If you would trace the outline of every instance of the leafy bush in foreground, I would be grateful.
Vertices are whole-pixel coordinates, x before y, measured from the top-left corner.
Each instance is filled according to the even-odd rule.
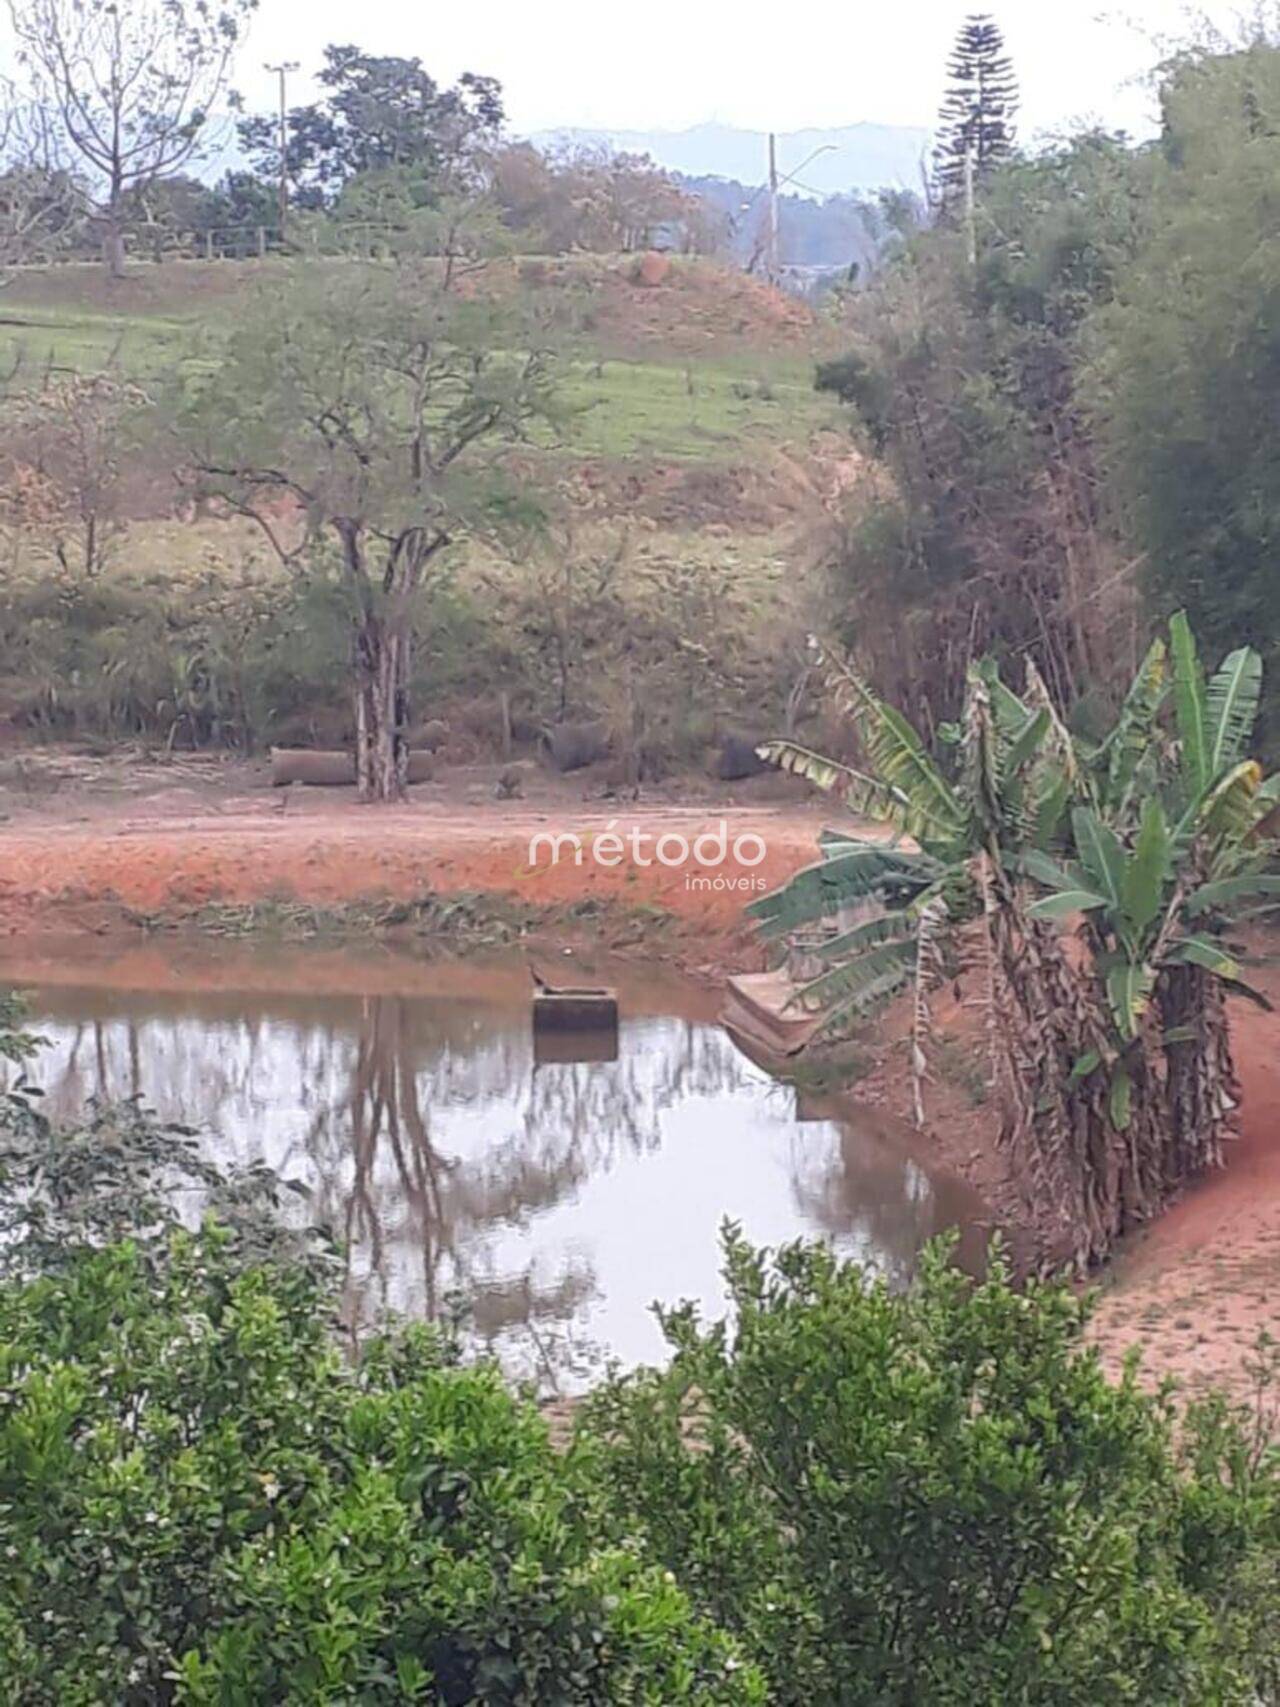
[[[422,1328],[378,1344],[354,1371],[343,1363],[329,1336],[330,1296],[314,1270],[239,1262],[232,1235],[210,1224],[198,1235],[174,1234],[170,1262],[159,1270],[128,1243],[81,1255],[53,1275],[0,1287],[0,1695],[11,1703],[223,1702],[752,1703],[764,1700],[760,1678],[731,1641],[693,1615],[682,1589],[624,1538],[612,1545],[599,1493],[552,1451],[537,1413],[510,1397],[494,1369],[456,1367],[438,1338]]]
[[[817,1246],[785,1249],[771,1268],[761,1254],[730,1236],[727,1270],[737,1325],[703,1328],[688,1307],[663,1316],[675,1357],[669,1371],[619,1379],[592,1400],[588,1419],[619,1520],[640,1526],[704,1613],[735,1632],[768,1673],[772,1702],[878,1707],[900,1704],[1203,1704],[1272,1702],[1279,1679],[1280,1517],[1276,1463],[1216,1402],[1175,1417],[1168,1395],[1144,1395],[1131,1375],[1111,1384],[1080,1339],[1088,1307],[1065,1287],[1012,1288],[998,1257],[984,1282],[972,1284],[933,1249],[913,1290],[898,1296]]]
[[[0,1101],[0,1700],[5,1706],[183,1703],[629,1704],[1052,1707],[1274,1703],[1280,1683],[1280,1505],[1276,1456],[1217,1400],[1176,1414],[1169,1397],[1108,1381],[1081,1339],[1088,1306],[1062,1286],[1012,1287],[997,1253],[984,1282],[967,1280],[935,1246],[910,1291],[896,1294],[819,1247],[789,1247],[772,1264],[731,1233],[725,1246],[734,1324],[704,1329],[689,1306],[663,1315],[675,1356],[670,1369],[614,1380],[593,1398],[572,1450],[557,1457],[538,1416],[508,1393],[493,1366],[463,1367],[449,1338],[421,1326],[376,1341],[353,1367],[334,1345],[334,1266],[270,1215],[278,1181],[264,1175],[226,1176],[192,1156],[187,1133],[155,1127],[137,1106],[97,1111],[83,1130],[57,1131],[23,1078]],[[227,1220],[184,1231],[165,1185],[194,1186]],[[21,1070],[32,1050],[17,1007],[0,998],[0,1055]]]

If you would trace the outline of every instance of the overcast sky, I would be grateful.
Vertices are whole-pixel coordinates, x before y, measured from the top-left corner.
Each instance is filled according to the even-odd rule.
[[[947,51],[967,6],[936,0],[799,0],[791,6],[739,0],[478,0],[417,6],[398,0],[306,0],[263,0],[235,80],[253,107],[268,105],[270,87],[260,68],[264,60],[293,59],[312,72],[327,41],[350,42],[373,51],[418,55],[436,77],[451,81],[465,69],[497,76],[504,86],[511,125],[517,131],[577,125],[605,128],[676,129],[710,119],[754,129],[790,130],[863,121],[930,126],[937,109]],[[1158,57],[1161,38],[1184,36],[1201,11],[1229,27],[1241,8],[1214,0],[1194,10],[1175,0],[1134,0],[1113,7],[1090,0],[993,0],[991,11],[1004,30],[1022,87],[1021,133],[1028,137],[1088,117],[1138,133],[1150,128],[1151,102],[1139,79]],[[293,85],[300,99],[308,92],[301,74]]]

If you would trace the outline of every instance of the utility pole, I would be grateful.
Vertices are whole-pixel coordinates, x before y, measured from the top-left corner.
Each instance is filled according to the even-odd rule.
[[[768,138],[769,183],[768,228],[768,277],[770,284],[777,285],[779,274],[779,204],[778,197],[779,183],[776,158],[776,135],[770,132]]]
[[[285,241],[288,215],[287,103],[286,86],[287,75],[300,69],[299,62],[283,62],[277,65],[265,65],[264,69],[278,77],[279,83],[279,185],[278,194],[281,243]]]
[[[778,193],[784,184],[794,184],[811,160],[816,160],[818,154],[839,154],[834,142],[825,142],[811,154],[807,154],[797,167],[784,178],[778,177],[778,139],[770,130],[770,175],[767,183],[760,185],[749,201],[742,203],[742,213],[749,213],[763,195],[768,194],[768,206],[765,211],[765,265],[768,270],[768,282],[776,286],[783,269],[778,257]],[[753,270],[759,258],[759,247],[756,241],[749,270]],[[817,195],[816,189],[809,189],[809,195]],[[807,184],[800,184],[800,189],[808,189]]]
[[[779,242],[779,191],[784,185],[796,182],[800,173],[815,159],[825,153],[838,151],[836,144],[824,144],[813,150],[797,168],[784,176],[780,176],[777,167],[776,135],[768,133],[768,161],[769,167],[767,183],[756,189],[748,202],[742,204],[741,212],[745,214],[755,207],[761,196],[767,192],[768,202],[766,213],[765,248],[767,276],[770,283],[777,284],[780,275]],[[755,267],[759,253],[758,246],[752,256],[751,269]]]

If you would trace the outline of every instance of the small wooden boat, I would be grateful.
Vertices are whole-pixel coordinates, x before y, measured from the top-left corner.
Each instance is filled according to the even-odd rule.
[[[800,1053],[812,1039],[823,1023],[825,1015],[806,1008],[797,1000],[800,988],[783,969],[759,974],[745,974],[727,979],[721,1013],[721,1022],[752,1059],[789,1057]]]

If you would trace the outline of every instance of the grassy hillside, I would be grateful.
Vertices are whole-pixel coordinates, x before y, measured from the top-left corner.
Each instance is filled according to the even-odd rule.
[[[415,700],[451,717],[458,757],[477,756],[497,739],[500,699],[527,729],[562,716],[601,717],[620,730],[644,726],[645,750],[656,765],[691,762],[722,727],[756,727],[783,707],[814,611],[797,538],[817,513],[849,448],[832,401],[814,392],[811,373],[823,336],[805,308],[750,279],[697,263],[673,263],[658,284],[640,283],[632,259],[497,263],[465,288],[529,301],[558,344],[566,424],[518,455],[524,477],[551,499],[548,539],[509,564],[475,547],[458,549],[448,589],[424,613]],[[38,519],[0,524],[5,550],[0,576],[0,721],[57,734],[140,735],[193,744],[346,737],[349,632],[341,592],[322,565],[312,576],[283,570],[256,529],[221,515],[178,520],[176,489],[161,447],[156,467],[128,461],[120,471],[123,510],[104,571],[87,580],[59,560],[55,531]],[[289,288],[291,271],[277,262],[139,264],[119,283],[92,266],[20,274],[0,301],[0,369],[15,387],[37,386],[49,368],[89,373],[110,365],[143,382],[209,364],[252,293]],[[21,493],[37,458],[12,433],[1,448]]]
[[[711,462],[739,460],[752,442],[795,443],[834,418],[830,403],[812,389],[813,352],[819,337],[805,310],[754,282],[698,263],[673,264],[665,281],[655,287],[638,284],[626,259],[607,266],[594,256],[571,261],[498,265],[472,289],[534,292],[554,306],[558,295],[573,305],[564,334],[563,396],[576,412],[566,446],[579,453],[607,458],[647,456]],[[99,267],[81,265],[21,273],[5,293],[0,321],[0,369],[33,381],[50,366],[85,372],[116,362],[124,372],[145,381],[209,359],[251,293],[287,287],[289,272],[280,262],[138,263],[127,279],[114,284]],[[336,269],[351,263],[320,259],[307,266]]]

